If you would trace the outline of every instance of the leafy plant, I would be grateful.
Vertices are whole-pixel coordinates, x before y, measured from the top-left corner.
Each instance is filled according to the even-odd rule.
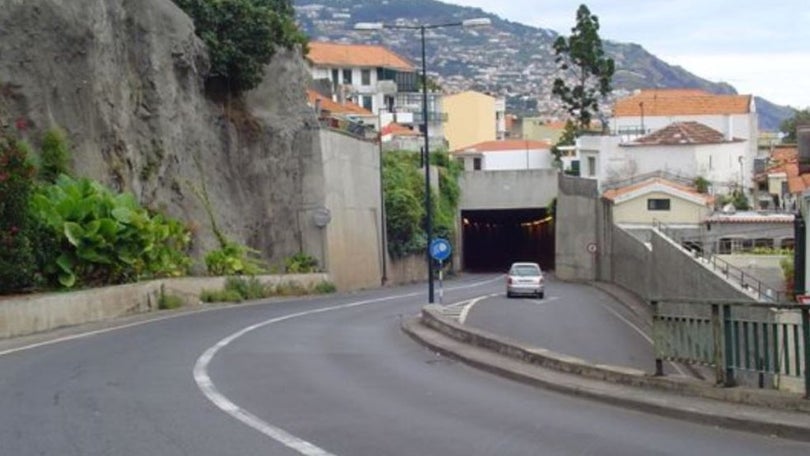
[[[710,182],[705,178],[701,176],[697,176],[694,181],[694,184],[698,192],[703,194],[708,193]]]
[[[70,174],[70,153],[65,133],[60,129],[54,128],[47,131],[44,136],[42,142],[39,175],[39,179],[48,183],[54,183],[59,175],[64,174]]]
[[[33,213],[44,230],[58,240],[58,253],[54,262],[40,265],[41,271],[49,283],[69,288],[77,284],[96,285],[130,282],[145,278],[172,277],[185,274],[191,262],[187,252],[191,236],[180,222],[158,215],[152,215],[138,204],[133,195],[128,193],[116,194],[99,183],[88,179],[76,179],[60,174],[55,183],[38,189],[31,200]]]
[[[295,22],[295,12],[291,0],[174,0],[174,2],[194,20],[196,33],[206,44],[211,62],[210,79],[221,83],[233,93],[240,93],[256,87],[263,79],[263,66],[268,64],[279,48],[292,49],[297,46],[305,46],[307,40],[304,34],[299,31]]]
[[[264,262],[258,256],[259,252],[246,246],[226,240],[223,246],[206,254],[205,261],[208,273],[211,275],[221,276],[226,275],[252,275],[264,273],[266,269]]]
[[[332,282],[326,281],[322,281],[313,286],[313,291],[318,294],[328,294],[336,292],[337,290],[336,286]]]
[[[556,56],[555,60],[560,70],[570,76],[574,82],[569,84],[564,77],[556,78],[551,92],[560,98],[570,115],[575,119],[579,130],[588,128],[593,117],[599,113],[599,100],[604,97],[611,91],[612,79],[615,69],[615,62],[605,55],[599,33],[599,18],[592,14],[586,5],[581,4],[576,13],[576,24],[571,30],[571,35],[567,38],[560,35],[553,44]]]
[[[318,260],[311,256],[300,252],[285,260],[285,272],[290,273],[312,273],[318,271]]]

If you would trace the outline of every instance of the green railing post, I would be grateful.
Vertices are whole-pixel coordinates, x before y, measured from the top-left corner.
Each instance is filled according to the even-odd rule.
[[[805,399],[810,399],[810,310],[806,306],[801,309],[802,327],[804,351],[804,373],[805,395]]]
[[[723,378],[724,382],[724,386],[728,387],[735,386],[733,361],[734,346],[732,334],[731,306],[725,303],[723,306],[723,314],[724,350],[725,353],[723,365],[725,369],[725,374]]]
[[[661,342],[660,335],[661,330],[660,328],[661,322],[659,318],[659,314],[658,301],[650,301],[652,309],[653,327],[653,333],[655,357],[655,376],[664,376],[663,367],[663,361],[661,355],[662,347],[660,347]]]
[[[711,309],[711,318],[713,346],[713,359],[715,366],[715,379],[717,384],[725,384],[725,374],[723,358],[721,323],[719,304],[712,304]]]

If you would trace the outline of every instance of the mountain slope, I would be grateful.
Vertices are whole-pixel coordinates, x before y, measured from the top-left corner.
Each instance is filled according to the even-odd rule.
[[[485,29],[466,29],[451,27],[428,30],[426,44],[428,74],[437,78],[444,88],[451,91],[471,88],[504,96],[510,111],[526,114],[561,113],[559,101],[551,95],[551,86],[557,74],[552,45],[557,33],[550,30],[532,27],[506,20],[477,8],[463,7],[432,0],[393,1],[389,0],[295,0],[298,20],[305,32],[314,40],[342,41],[356,43],[381,43],[418,63],[421,49],[418,31],[386,29],[371,33],[352,30],[353,24],[361,22],[407,23],[411,24],[455,22],[470,18],[489,17],[493,26]],[[605,50],[617,63],[614,85],[617,96],[641,88],[698,88],[720,94],[733,94],[737,91],[730,84],[710,82],[676,66],[669,65],[637,44],[604,41]],[[781,120],[792,115],[792,110],[757,98],[760,130],[776,130]]]

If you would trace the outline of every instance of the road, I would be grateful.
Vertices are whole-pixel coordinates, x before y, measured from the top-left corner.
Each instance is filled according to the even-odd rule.
[[[810,454],[810,445],[702,426],[573,398],[509,381],[440,357],[414,343],[399,330],[400,319],[417,313],[425,298],[424,284],[325,297],[232,307],[174,317],[0,355],[0,455],[218,455],[457,455],[598,454],[602,455],[701,454],[756,455]],[[500,276],[473,276],[446,283],[445,302],[461,301],[498,292],[503,287]]]
[[[557,281],[547,273],[545,299],[520,298],[508,300],[502,290],[495,296],[479,301],[467,309],[464,324],[507,336],[527,344],[578,357],[590,362],[630,367],[650,372],[654,371],[654,355],[652,341],[642,328],[642,324],[620,303],[605,293],[593,287]]]

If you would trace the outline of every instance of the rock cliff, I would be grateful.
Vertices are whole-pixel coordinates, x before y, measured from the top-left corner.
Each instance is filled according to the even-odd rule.
[[[299,250],[302,232],[295,224],[302,206],[303,174],[317,137],[315,116],[306,105],[305,85],[309,75],[300,56],[294,53],[278,54],[266,71],[265,82],[242,101],[206,97],[204,80],[209,65],[204,45],[194,34],[192,21],[169,0],[4,0],[0,17],[0,117],[19,126],[35,145],[43,130],[58,125],[67,132],[74,150],[73,165],[76,174],[99,180],[117,189],[133,192],[144,205],[189,222],[196,230],[194,253],[199,254],[217,246],[201,196],[205,188],[218,225],[225,235],[261,251],[273,263]]]

